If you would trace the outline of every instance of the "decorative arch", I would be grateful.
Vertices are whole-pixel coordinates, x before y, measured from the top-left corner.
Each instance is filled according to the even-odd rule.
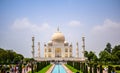
[[[62,53],[61,48],[56,48],[55,51],[55,57],[61,57],[61,51]]]

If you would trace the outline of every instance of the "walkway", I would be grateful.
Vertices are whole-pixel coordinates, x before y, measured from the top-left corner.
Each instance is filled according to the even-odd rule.
[[[48,70],[46,73],[51,73],[55,65],[54,63]]]
[[[63,64],[62,65],[65,69],[67,72],[68,73],[74,73]]]

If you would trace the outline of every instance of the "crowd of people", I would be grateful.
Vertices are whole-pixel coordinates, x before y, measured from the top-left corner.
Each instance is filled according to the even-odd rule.
[[[19,65],[17,64],[15,65],[0,65],[1,70],[0,73],[19,73]],[[31,71],[31,65],[29,64],[25,64],[27,65],[22,65],[22,73],[26,73],[30,71]]]

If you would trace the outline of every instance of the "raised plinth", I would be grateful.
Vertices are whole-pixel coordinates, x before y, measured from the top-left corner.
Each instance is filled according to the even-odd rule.
[[[86,58],[41,58],[35,57],[34,59],[38,61],[86,61],[88,59]]]

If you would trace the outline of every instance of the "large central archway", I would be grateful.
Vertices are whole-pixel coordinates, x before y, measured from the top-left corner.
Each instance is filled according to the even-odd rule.
[[[55,57],[61,57],[61,48],[56,48],[55,51]]]

